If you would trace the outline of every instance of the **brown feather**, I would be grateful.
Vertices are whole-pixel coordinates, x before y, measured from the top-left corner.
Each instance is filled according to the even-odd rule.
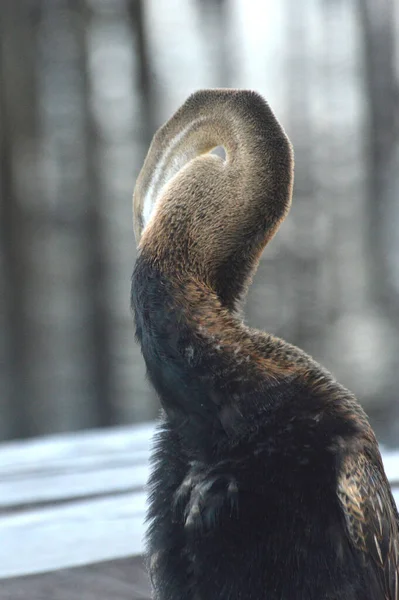
[[[341,473],[338,482],[338,494],[345,517],[348,534],[353,545],[364,554],[364,558],[374,570],[387,600],[399,600],[398,580],[399,576],[399,519],[396,507],[382,465],[380,456],[375,456],[376,446],[371,451],[348,455],[343,462]]]

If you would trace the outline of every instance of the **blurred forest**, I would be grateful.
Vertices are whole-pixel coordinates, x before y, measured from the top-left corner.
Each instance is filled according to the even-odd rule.
[[[0,440],[154,419],[159,405],[146,380],[129,306],[130,278],[136,254],[131,222],[131,197],[136,177],[155,129],[166,120],[193,90],[203,87],[242,87],[256,89],[266,97],[294,143],[297,173],[291,214],[264,255],[246,305],[247,321],[303,347],[356,393],[370,415],[381,441],[395,445],[399,435],[399,0],[92,0],[2,0],[0,8],[0,151],[1,155],[0,206]]]

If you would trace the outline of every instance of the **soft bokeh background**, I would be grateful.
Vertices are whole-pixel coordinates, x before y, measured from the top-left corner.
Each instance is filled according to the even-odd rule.
[[[381,441],[394,445],[399,438],[399,43],[399,9],[397,0],[69,0],[2,0],[0,8],[0,151],[1,155],[0,274],[0,440],[149,420],[157,415],[159,405],[145,378],[143,362],[137,345],[129,305],[130,278],[136,254],[131,224],[131,197],[134,183],[155,129],[198,87],[242,87],[256,89],[267,98],[292,140],[296,151],[296,180],[292,213],[264,255],[246,305],[247,321],[303,347],[357,394],[370,415]]]

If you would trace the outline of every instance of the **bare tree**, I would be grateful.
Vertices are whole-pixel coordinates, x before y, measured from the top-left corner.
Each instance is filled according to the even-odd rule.
[[[7,438],[28,436],[32,433],[33,427],[29,406],[34,399],[29,376],[29,363],[31,342],[28,313],[31,300],[29,287],[31,227],[25,205],[29,199],[21,194],[22,185],[18,159],[22,156],[25,160],[24,169],[27,176],[32,165],[32,153],[36,132],[35,44],[36,40],[37,2],[16,3],[11,0],[5,0],[0,11],[0,78],[2,82],[0,93],[0,137],[1,171],[0,183],[1,197],[1,217],[0,221],[3,283],[2,290],[2,304],[4,324],[4,376],[3,382],[7,389],[1,395],[2,424],[0,428],[0,436]],[[33,181],[32,187],[22,190],[27,194],[35,192]]]

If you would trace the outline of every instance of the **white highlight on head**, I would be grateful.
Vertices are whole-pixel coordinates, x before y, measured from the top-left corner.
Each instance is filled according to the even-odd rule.
[[[160,160],[156,164],[143,197],[142,210],[143,230],[145,229],[154,213],[155,206],[162,190],[165,186],[196,154],[194,146],[181,152],[176,152],[177,148],[187,136],[193,128],[197,126],[205,118],[197,118],[192,121],[181,130],[176,136],[171,139],[169,144],[165,149]]]

